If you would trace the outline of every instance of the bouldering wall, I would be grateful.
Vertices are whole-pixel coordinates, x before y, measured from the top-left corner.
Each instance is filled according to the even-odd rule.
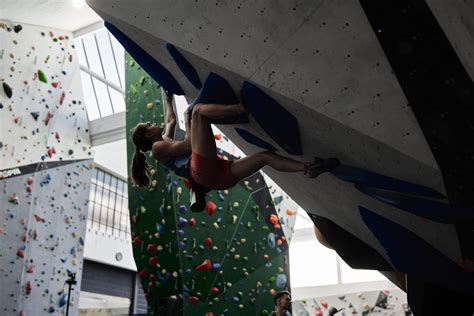
[[[424,282],[436,284],[447,289],[473,294],[474,249],[472,245],[474,221],[472,183],[467,175],[472,173],[472,111],[472,59],[469,55],[474,41],[470,27],[474,9],[472,5],[459,0],[444,11],[441,1],[403,0],[385,6],[376,1],[328,1],[242,2],[166,1],[157,3],[89,0],[89,4],[106,22],[107,27],[163,87],[192,101],[202,90],[211,73],[216,74],[228,81],[235,92],[240,92],[251,113],[248,124],[218,126],[246,155],[267,148],[303,160],[312,160],[315,156],[338,157],[342,163],[341,167],[314,180],[298,174],[287,174],[265,169],[267,174],[305,210],[335,223],[341,231],[351,235],[364,253],[372,253],[383,266],[374,264],[373,269],[387,268],[405,273]],[[397,25],[400,20],[406,21],[402,30]],[[405,248],[398,247],[402,236]]]
[[[260,173],[243,180],[233,189],[208,192],[206,210],[200,213],[191,213],[189,201],[189,189],[185,182],[164,167],[149,159],[154,169],[153,181],[151,189],[142,189],[129,185],[130,208],[132,225],[132,239],[134,254],[142,284],[148,300],[149,313],[169,311],[177,315],[261,314],[266,316],[273,308],[273,296],[276,291],[290,288],[288,260],[288,244],[296,214],[297,206],[278,186],[267,183]],[[131,130],[138,122],[150,122],[164,124],[161,88],[128,54],[126,58],[127,106],[127,130]],[[214,131],[218,154],[227,159],[235,159],[239,152],[224,134]],[[126,139],[129,161],[135,150],[129,134]],[[184,133],[178,130],[177,134]]]
[[[83,104],[79,70],[71,33],[28,25],[20,25],[7,22],[0,24],[0,79],[2,86],[0,90],[0,187],[0,201],[2,206],[0,213],[0,303],[2,315],[36,315],[41,314],[64,315],[67,299],[67,287],[65,283],[69,273],[76,273],[77,283],[71,297],[70,315],[76,315],[81,276],[92,162],[90,150],[87,115]]]

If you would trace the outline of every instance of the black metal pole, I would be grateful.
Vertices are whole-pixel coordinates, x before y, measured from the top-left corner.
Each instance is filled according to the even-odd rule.
[[[71,294],[72,286],[73,285],[77,284],[77,281],[75,280],[76,274],[74,273],[68,273],[69,278],[70,277],[66,282],[68,285],[68,294],[66,310],[66,316],[69,316],[70,294]]]

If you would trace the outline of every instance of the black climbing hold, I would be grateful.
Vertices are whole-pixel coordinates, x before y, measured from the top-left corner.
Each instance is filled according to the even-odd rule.
[[[3,82],[3,87],[4,91],[8,98],[11,98],[12,96],[12,88],[5,82]]]
[[[32,112],[30,113],[35,120],[36,121],[37,121],[39,116],[39,112]]]
[[[15,26],[14,29],[15,33],[19,33],[22,29],[22,25],[19,24]]]
[[[69,149],[68,152],[69,155],[72,155],[73,154],[73,150],[71,149]]]

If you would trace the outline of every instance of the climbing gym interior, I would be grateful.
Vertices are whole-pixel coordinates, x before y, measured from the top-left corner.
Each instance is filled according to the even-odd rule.
[[[3,0],[0,17],[0,316],[203,315],[297,315],[310,316],[389,315],[394,316],[473,315],[474,277],[474,89],[474,2],[459,0],[356,0],[334,1],[312,0],[207,1],[89,0]],[[173,141],[186,141],[187,110],[199,104],[217,104],[226,107],[242,103],[248,112],[210,120],[218,157],[227,164],[263,151],[310,163],[334,156],[341,162],[312,179],[301,172],[280,172],[267,166],[229,188],[207,191],[201,208],[195,208],[196,183],[177,174],[145,152],[151,184],[141,188],[132,181],[131,165],[137,150],[131,134],[138,123],[172,126]],[[282,306],[281,291],[291,296],[291,303]]]

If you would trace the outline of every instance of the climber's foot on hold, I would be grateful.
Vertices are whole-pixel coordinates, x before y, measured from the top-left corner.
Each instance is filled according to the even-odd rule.
[[[340,165],[340,163],[339,159],[335,158],[322,159],[317,157],[315,157],[314,163],[310,164],[307,168],[304,173],[307,177],[311,178],[315,178],[321,174],[325,172],[330,171],[334,169]]]

